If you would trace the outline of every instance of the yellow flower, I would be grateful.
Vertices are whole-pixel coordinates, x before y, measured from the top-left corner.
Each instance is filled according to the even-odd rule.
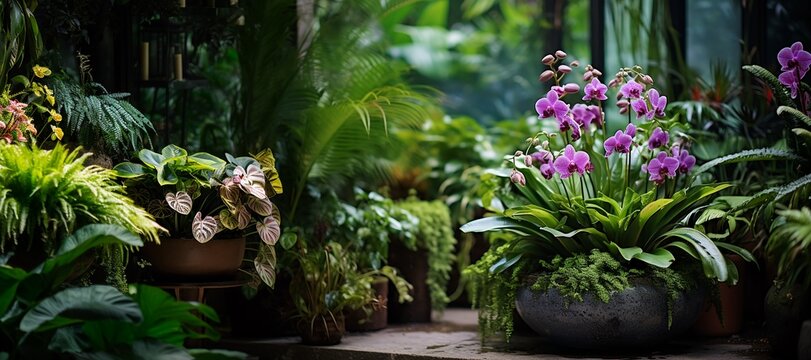
[[[33,92],[35,96],[42,96],[43,94],[43,90],[42,86],[38,83],[34,82],[31,82],[31,89]]]
[[[49,68],[37,65],[36,64],[33,68],[34,75],[39,78],[43,78],[47,76],[51,75],[51,71]]]
[[[54,106],[55,102],[55,99],[53,95],[48,95],[47,94],[46,99],[51,106]]]
[[[50,109],[49,112],[52,119],[57,122],[61,122],[62,120],[62,115],[55,110],[56,109]]]
[[[51,136],[51,140],[61,140],[63,137],[63,131],[61,128],[51,125],[52,134]]]

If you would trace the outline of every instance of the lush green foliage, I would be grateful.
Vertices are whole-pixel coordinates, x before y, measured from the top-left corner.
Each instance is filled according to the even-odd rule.
[[[119,177],[127,179],[134,198],[156,217],[160,223],[169,229],[170,236],[181,237],[192,236],[201,243],[209,241],[218,233],[224,231],[246,232],[249,225],[255,225],[255,232],[261,240],[254,263],[258,276],[270,287],[275,283],[275,251],[273,247],[281,235],[281,216],[276,206],[269,200],[271,196],[282,192],[282,186],[275,168],[275,158],[270,150],[265,150],[253,157],[234,157],[227,153],[225,160],[203,152],[190,154],[184,149],[174,145],[167,145],[159,154],[145,148],[138,153],[142,164],[126,162],[118,164],[114,169]]]
[[[542,260],[540,264],[543,271],[538,275],[531,288],[536,291],[546,291],[552,288],[557,289],[563,297],[582,302],[584,293],[591,293],[603,302],[608,303],[613,293],[623,291],[629,287],[628,276],[633,275],[640,275],[640,271],[636,269],[627,269],[609,254],[595,250],[587,254],[582,253],[564,258],[558,255],[550,261]]]
[[[0,40],[2,44],[0,48],[0,89],[5,88],[7,77],[11,71],[24,67],[25,62],[36,60],[43,50],[43,46],[38,24],[33,14],[38,1],[26,0],[11,0],[0,3],[0,19],[2,19],[2,28],[0,28]]]
[[[811,211],[807,206],[797,210],[786,210],[778,211],[779,216],[772,226],[772,233],[766,245],[766,252],[777,260],[778,279],[787,281],[789,287],[798,284],[807,290],[811,285],[811,277],[809,273],[811,266]]]
[[[125,100],[130,95],[126,93],[110,93],[101,85],[91,81],[81,84],[67,78],[54,77],[50,80],[60,111],[65,115],[66,127],[69,135],[80,143],[118,158],[127,158],[133,153],[145,146],[151,146],[150,135],[155,132],[152,123],[142,113]]]
[[[51,150],[43,150],[36,146],[0,145],[0,247],[4,252],[32,247],[32,242],[43,241],[42,247],[49,253],[57,249],[60,240],[82,226],[95,223],[107,223],[120,225],[152,241],[157,241],[159,227],[150,215],[124,194],[124,188],[114,182],[115,176],[112,171],[93,166],[85,167],[84,162],[88,155],[80,156],[80,150],[69,150],[60,145]]]
[[[446,205],[440,201],[421,201],[410,199],[397,203],[397,206],[418,219],[418,226],[412,239],[401,239],[406,246],[412,250],[423,249],[428,252],[428,270],[427,283],[430,291],[432,307],[436,310],[443,310],[449,300],[446,292],[446,288],[454,260],[453,248],[456,242],[451,225],[449,211]]]
[[[162,358],[170,356],[192,357],[183,347],[184,339],[218,339],[218,335],[204,319],[217,321],[217,314],[205,304],[179,302],[161,289],[137,285],[130,288],[129,294],[125,294],[110,286],[98,285],[64,288],[64,282],[77,267],[77,261],[92,249],[107,245],[142,246],[141,240],[120,226],[105,224],[95,224],[82,227],[65,239],[55,255],[30,272],[6,265],[7,255],[0,260],[0,313],[4,315],[0,321],[0,344],[11,352],[0,354],[12,359],[48,359],[66,356],[91,355],[104,358],[119,357]],[[221,358],[244,358],[243,354],[228,352],[216,352],[208,355]]]

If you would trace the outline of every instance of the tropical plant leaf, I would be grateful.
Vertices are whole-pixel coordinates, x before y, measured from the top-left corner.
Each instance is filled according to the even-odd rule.
[[[276,160],[271,149],[267,148],[257,154],[252,156],[259,162],[267,180],[267,184],[271,186],[265,188],[273,195],[283,194],[283,186],[278,172],[276,168]]]
[[[59,317],[80,320],[98,320],[102,319],[119,320],[135,323],[140,322],[143,318],[137,303],[114,287],[103,285],[92,285],[87,287],[71,288],[61,291],[42,301],[25,314],[20,322],[19,329],[25,332],[33,332],[43,328],[47,328],[49,322],[54,321]]]
[[[272,245],[260,244],[259,252],[254,260],[254,266],[262,281],[268,286],[272,288],[274,287],[276,279],[276,256],[275,249]]]
[[[709,277],[714,278],[722,282],[727,281],[728,275],[725,259],[718,248],[713,241],[704,234],[694,229],[681,227],[671,230],[661,236],[666,239],[672,237],[679,238],[693,247],[695,251],[698,255],[704,269],[705,274]]]
[[[642,252],[635,255],[634,254],[634,258],[654,266],[662,268],[666,268],[670,266],[675,260],[675,258],[671,252],[663,248],[658,248],[651,252]]]
[[[116,165],[113,169],[116,172],[116,176],[123,178],[133,178],[141,176],[145,173],[143,165],[129,162],[123,162]]]
[[[277,220],[272,216],[267,216],[261,222],[257,222],[256,227],[258,233],[263,242],[271,246],[275,245],[279,238],[281,234],[280,226]]]
[[[288,230],[284,232],[282,236],[280,238],[279,242],[284,250],[288,250],[295,246],[296,242],[298,241],[298,237],[296,233]]]
[[[214,218],[210,216],[202,217],[202,213],[198,212],[195,216],[192,223],[192,232],[194,237],[197,241],[201,243],[205,243],[212,239],[217,232],[218,228],[219,228],[218,223]]]
[[[247,227],[251,220],[251,215],[247,208],[243,205],[240,205],[236,213],[238,225],[237,225],[239,229],[243,229]]]
[[[174,210],[183,215],[188,215],[191,211],[193,202],[190,195],[184,191],[180,191],[176,193],[169,192],[165,194],[165,199],[168,205]]]
[[[752,74],[766,83],[770,87],[781,105],[794,105],[794,101],[791,99],[790,95],[785,86],[782,85],[776,76],[769,71],[762,67],[757,65],[745,65],[742,69]]]
[[[232,230],[238,228],[239,222],[236,215],[232,213],[227,209],[222,209],[219,213],[219,219],[218,217],[219,222],[225,229]]]
[[[270,216],[273,212],[274,206],[268,198],[260,199],[249,195],[246,202],[248,207],[259,215],[262,216]]]
[[[763,148],[759,149],[745,150],[738,153],[732,154],[717,158],[706,163],[693,170],[691,176],[694,177],[718,165],[742,162],[757,161],[763,161],[768,160],[772,161],[777,160],[801,160],[801,157],[790,151],[771,148]]]

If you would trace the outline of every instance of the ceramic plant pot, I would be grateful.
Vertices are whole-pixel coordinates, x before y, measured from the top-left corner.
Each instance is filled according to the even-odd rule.
[[[176,238],[162,239],[160,244],[148,243],[142,249],[143,256],[152,264],[153,270],[160,275],[172,280],[213,280],[233,277],[241,265],[244,255],[246,242],[244,237],[225,239],[214,239],[205,243],[200,243],[194,239],[182,238]]]
[[[705,300],[704,307],[692,329],[692,332],[698,335],[712,337],[728,336],[740,332],[743,324],[744,306],[744,294],[745,284],[747,280],[746,271],[746,263],[740,256],[734,255],[730,255],[729,257],[739,270],[739,280],[736,285],[718,284],[720,311],[720,319],[719,317],[718,310],[710,297]]]
[[[353,310],[346,313],[346,329],[349,331],[371,331],[380,330],[386,328],[388,324],[388,278],[382,277],[378,277],[372,284],[378,303],[373,305],[371,315],[369,315],[362,309]]]
[[[303,343],[309,345],[335,345],[340,343],[345,331],[345,321],[342,313],[336,313],[334,317],[329,315],[319,315],[314,318],[299,322],[299,333],[302,338]]]
[[[591,293],[583,294],[583,302],[564,298],[555,288],[545,292],[534,292],[527,286],[520,288],[516,298],[516,307],[523,320],[534,330],[551,343],[562,346],[581,349],[595,349],[637,347],[649,347],[666,341],[676,335],[683,333],[695,322],[704,300],[704,290],[696,288],[682,293],[672,304],[672,324],[668,325],[668,296],[665,287],[648,279],[630,278],[631,287],[623,291],[614,293],[608,303],[604,303]]]

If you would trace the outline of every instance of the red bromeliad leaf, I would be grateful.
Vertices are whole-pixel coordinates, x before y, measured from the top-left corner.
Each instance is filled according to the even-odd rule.
[[[270,216],[274,209],[272,202],[268,198],[260,199],[249,195],[247,202],[248,207],[259,215],[262,216]]]
[[[272,216],[266,216],[262,222],[257,222],[256,228],[259,235],[263,242],[271,246],[275,245],[279,238],[281,234],[280,226],[278,221]]]
[[[261,244],[257,256],[254,260],[254,265],[257,272],[264,283],[270,287],[274,286],[276,278],[276,256],[274,247]]]
[[[197,212],[192,223],[192,232],[194,237],[197,241],[201,243],[205,243],[212,239],[216,233],[219,227],[217,221],[213,217],[209,216],[202,218],[202,212]]]
[[[239,229],[243,229],[247,227],[251,219],[251,215],[247,208],[244,206],[239,206],[237,214],[238,226]]]
[[[236,216],[227,209],[222,209],[219,214],[219,218],[220,222],[224,228],[231,230],[238,228],[238,220]]]
[[[192,206],[192,200],[191,196],[187,193],[183,191],[180,191],[176,193],[167,193],[165,197],[167,204],[174,210],[183,215],[187,215],[190,213]]]

